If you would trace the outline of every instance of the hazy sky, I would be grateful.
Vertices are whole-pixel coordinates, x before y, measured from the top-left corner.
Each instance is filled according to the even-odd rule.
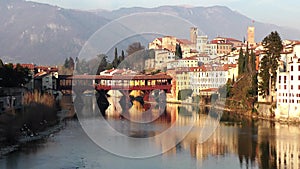
[[[206,6],[221,5],[226,6],[230,8],[255,20],[268,23],[275,24],[281,26],[287,26],[293,28],[300,29],[300,1],[298,0],[31,0],[34,1],[41,2],[59,6],[66,8],[87,10],[94,9],[100,9],[113,10],[118,9],[124,7],[155,7],[165,5],[177,5],[200,6]]]

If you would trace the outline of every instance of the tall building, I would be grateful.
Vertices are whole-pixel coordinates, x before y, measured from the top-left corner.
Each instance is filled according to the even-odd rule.
[[[199,36],[197,37],[196,50],[200,52],[198,53],[207,53],[206,50],[207,52],[208,37],[207,35],[202,35],[204,36]]]
[[[256,44],[255,41],[255,27],[253,26],[249,26],[248,29],[247,33],[248,37],[247,41],[250,46],[254,46]]]
[[[286,65],[286,69],[279,69],[279,71],[277,74],[277,80],[276,84],[277,92],[277,106],[275,114],[276,117],[281,118],[279,117],[292,118],[299,118],[300,116],[300,57],[299,59],[300,51],[300,44],[297,44],[293,46],[293,52],[287,54],[286,59],[287,62],[283,64]]]
[[[197,27],[191,27],[190,30],[190,41],[195,44],[197,43],[198,29]]]

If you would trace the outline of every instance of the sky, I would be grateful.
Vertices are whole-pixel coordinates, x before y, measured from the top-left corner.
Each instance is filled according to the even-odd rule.
[[[30,0],[37,2],[45,3],[71,9],[91,10],[95,9],[116,10],[120,8],[127,7],[156,7],[166,5],[173,5],[200,6],[210,6],[219,5],[226,6],[233,10],[238,12],[254,20],[266,23],[275,24],[279,26],[286,26],[291,28],[300,29],[300,18],[299,20],[300,12],[300,1],[296,0]]]

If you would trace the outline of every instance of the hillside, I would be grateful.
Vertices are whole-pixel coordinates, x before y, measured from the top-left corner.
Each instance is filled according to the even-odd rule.
[[[232,37],[241,40],[246,36],[247,27],[253,24],[252,19],[233,11],[226,7],[221,6],[207,7],[196,7],[192,8],[173,6],[165,6],[154,8],[122,8],[118,10],[110,11],[102,10],[88,11],[84,11],[65,9],[55,6],[20,0],[0,0],[0,58],[5,62],[35,63],[38,64],[61,64],[68,57],[76,57],[88,38],[96,31],[110,21],[120,17],[135,13],[152,12],[161,12],[171,14],[188,20],[199,28],[205,34],[211,39],[217,36],[223,36]],[[300,31],[269,24],[255,22],[256,32],[256,42],[260,41],[273,30],[277,30],[284,39],[297,39],[300,35]],[[136,40],[132,39],[128,39],[118,44],[118,50],[125,50],[128,45]],[[148,42],[155,37],[141,39],[142,44],[146,47]],[[189,30],[187,30],[185,38],[189,38]],[[166,19],[165,24],[169,23]],[[152,22],[150,19],[146,22]],[[112,46],[111,50],[115,49]]]
[[[107,23],[107,20],[92,13],[72,10],[63,9],[61,8],[37,3],[20,1],[12,0],[14,1],[0,1],[0,55],[3,60],[7,62],[33,62],[39,64],[53,64],[62,63],[66,57],[76,57],[82,46],[92,33],[93,33],[100,27]]]

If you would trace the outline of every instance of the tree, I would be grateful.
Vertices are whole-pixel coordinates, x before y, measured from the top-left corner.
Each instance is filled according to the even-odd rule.
[[[16,65],[14,69],[14,67],[12,63],[4,65],[2,66],[4,67],[0,68],[0,77],[2,78],[0,81],[0,86],[3,87],[19,87],[24,85],[28,83],[31,79],[31,73],[29,69],[23,67],[19,64]]]
[[[275,31],[276,32],[272,32],[267,36],[263,39],[262,44],[265,50],[265,54],[262,59],[261,63],[259,76],[261,77],[261,81],[258,87],[259,87],[259,94],[265,97],[270,95],[272,89],[274,89],[276,84],[276,79],[278,66],[279,64],[278,63],[280,59],[280,54],[283,48],[282,41],[279,34]]]
[[[128,47],[126,51],[129,57],[129,55],[131,55],[136,52],[142,50],[146,49],[144,48],[146,47],[142,46],[140,42],[135,42],[130,45]]]
[[[255,72],[256,74],[256,56],[252,48],[250,56],[250,62],[251,68],[250,66],[251,69],[250,70],[251,72]]]
[[[98,63],[98,68],[96,74],[98,74],[106,69],[107,69],[108,64],[107,57],[106,55],[100,54],[102,55],[98,55],[98,60],[97,60],[99,64]]]
[[[74,59],[71,57],[69,57],[69,62],[68,66],[69,64],[69,69],[70,69],[74,70],[75,64]]]
[[[112,67],[117,68],[120,62],[120,61],[118,57],[117,47],[116,49],[115,47],[115,55],[114,59],[112,63]]]
[[[123,60],[124,62],[125,56],[124,51],[122,49],[121,56],[120,55],[119,59],[120,64]]]
[[[69,68],[69,60],[70,59],[66,58],[64,63],[64,67],[67,68]]]
[[[249,52],[248,43],[247,41],[246,51],[244,57],[244,72],[243,70],[244,73],[249,72],[250,69],[248,68],[250,67],[249,62]]]
[[[269,96],[269,88],[270,72],[269,74],[270,69],[269,64],[269,60],[267,56],[264,56],[261,61],[260,66],[260,70],[259,75],[261,79],[261,81],[260,81],[258,86],[259,90],[259,95],[263,96],[264,99],[267,96]]]
[[[242,73],[244,73],[244,61],[245,63],[244,58],[242,46],[240,49],[238,61],[238,72],[240,76]]]
[[[0,59],[0,69],[4,67],[3,61]]]
[[[86,60],[85,59],[79,60],[77,57],[76,61],[77,59],[76,64],[76,70],[78,74],[85,74],[90,72],[88,64]]]
[[[178,59],[182,59],[182,50],[180,45],[178,44],[176,44],[175,58]]]

